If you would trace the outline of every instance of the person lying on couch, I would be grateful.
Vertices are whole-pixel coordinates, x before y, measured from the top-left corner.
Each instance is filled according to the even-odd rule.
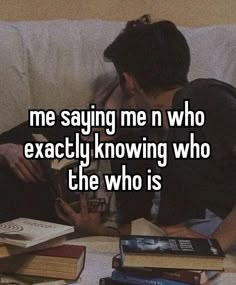
[[[104,52],[105,58],[113,63],[120,78],[120,83],[125,95],[125,106],[135,109],[159,109],[163,111],[164,131],[163,140],[170,142],[178,142],[189,141],[189,133],[194,130],[195,136],[195,141],[208,142],[211,146],[211,156],[207,159],[175,159],[170,151],[168,166],[161,170],[163,181],[159,219],[159,224],[166,226],[167,233],[177,235],[200,236],[183,227],[181,223],[188,219],[203,217],[207,208],[223,219],[222,223],[212,236],[218,240],[225,251],[236,239],[236,181],[235,177],[236,169],[236,89],[228,84],[212,79],[199,79],[188,83],[187,76],[190,64],[190,51],[186,39],[173,23],[169,21],[160,21],[152,24],[145,16],[144,21],[140,20],[128,22],[126,27]],[[189,100],[191,110],[204,110],[206,121],[204,126],[200,128],[183,127],[168,127],[165,110],[183,110],[184,100]]]
[[[162,139],[171,142],[178,142],[189,141],[189,134],[193,129],[189,127],[168,127],[165,110],[183,109],[184,100],[188,99],[192,110],[204,110],[206,118],[205,126],[198,128],[194,128],[196,141],[209,142],[212,150],[211,155],[208,159],[188,159],[176,160],[170,152],[168,166],[162,170],[163,185],[161,193],[161,201],[159,219],[159,224],[165,226],[165,230],[169,235],[199,237],[200,235],[184,227],[182,223],[188,219],[204,217],[207,208],[224,219],[222,223],[212,236],[218,240],[224,250],[228,249],[236,239],[236,229],[235,225],[236,215],[236,181],[235,177],[236,167],[236,89],[227,84],[213,79],[201,79],[188,82],[187,78],[190,62],[190,51],[185,38],[171,21],[161,21],[151,24],[146,17],[144,21],[140,20],[128,22],[126,27],[104,52],[105,58],[113,62],[120,78],[120,84],[124,93],[123,101],[126,108],[139,109],[159,109],[163,111],[164,130]],[[76,215],[69,211],[69,213],[76,223]]]

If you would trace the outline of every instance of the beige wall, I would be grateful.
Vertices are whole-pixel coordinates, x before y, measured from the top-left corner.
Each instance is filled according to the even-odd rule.
[[[175,22],[179,25],[190,26],[197,26],[213,24],[225,24],[236,23],[236,0],[0,0],[0,19],[5,20],[31,20],[54,19],[63,18],[78,19],[93,18],[119,20],[123,20],[132,19],[146,13],[151,13],[155,19],[169,19]]]

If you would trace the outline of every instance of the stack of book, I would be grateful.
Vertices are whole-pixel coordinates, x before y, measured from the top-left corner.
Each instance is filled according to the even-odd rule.
[[[114,269],[110,278],[104,278],[100,280],[100,285],[106,285],[110,284],[117,285],[127,284],[142,285],[177,285],[186,284],[199,285],[204,283],[209,279],[215,276],[224,269],[223,260],[224,262],[224,254],[218,243],[215,239],[199,239],[191,238],[169,237],[147,236],[125,236],[120,238],[120,254],[113,258],[112,266]]]
[[[83,270],[85,259],[85,254],[86,250],[84,246],[80,246],[64,244],[66,234],[73,233],[74,227],[24,218],[20,218],[12,221],[0,224],[0,283],[28,284],[32,284],[48,282],[52,282],[63,285],[77,280]],[[59,280],[64,282],[58,283]]]

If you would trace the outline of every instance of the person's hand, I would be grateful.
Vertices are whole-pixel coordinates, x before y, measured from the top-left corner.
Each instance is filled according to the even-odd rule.
[[[26,159],[23,154],[23,147],[22,145],[14,144],[9,144],[0,145],[2,150],[1,153],[4,161],[10,168],[15,174],[18,178],[27,183],[29,183],[44,182],[45,180],[43,176],[43,172],[38,161]]]
[[[88,209],[88,204],[87,199],[85,194],[80,194],[80,212],[78,213],[73,210],[70,205],[63,200],[59,198],[56,201],[55,207],[56,209],[57,216],[61,219],[67,223],[72,225],[78,227],[80,233],[92,234],[96,234],[99,230],[101,225],[101,213],[99,212],[89,212]]]
[[[178,237],[195,238],[207,238],[207,237],[203,235],[193,231],[182,224],[177,224],[179,225],[168,226],[161,228],[166,232],[167,236],[174,237]]]

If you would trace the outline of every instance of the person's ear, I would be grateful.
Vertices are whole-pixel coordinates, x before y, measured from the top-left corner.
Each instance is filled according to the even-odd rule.
[[[125,72],[124,71],[123,75],[125,82],[125,86],[129,91],[133,89],[134,89],[134,84],[135,86],[134,81],[134,76],[132,74]]]
[[[122,74],[125,82],[124,83],[126,88],[130,94],[133,94],[137,92],[140,88],[138,83],[134,75],[130,73],[126,72],[125,72]]]

